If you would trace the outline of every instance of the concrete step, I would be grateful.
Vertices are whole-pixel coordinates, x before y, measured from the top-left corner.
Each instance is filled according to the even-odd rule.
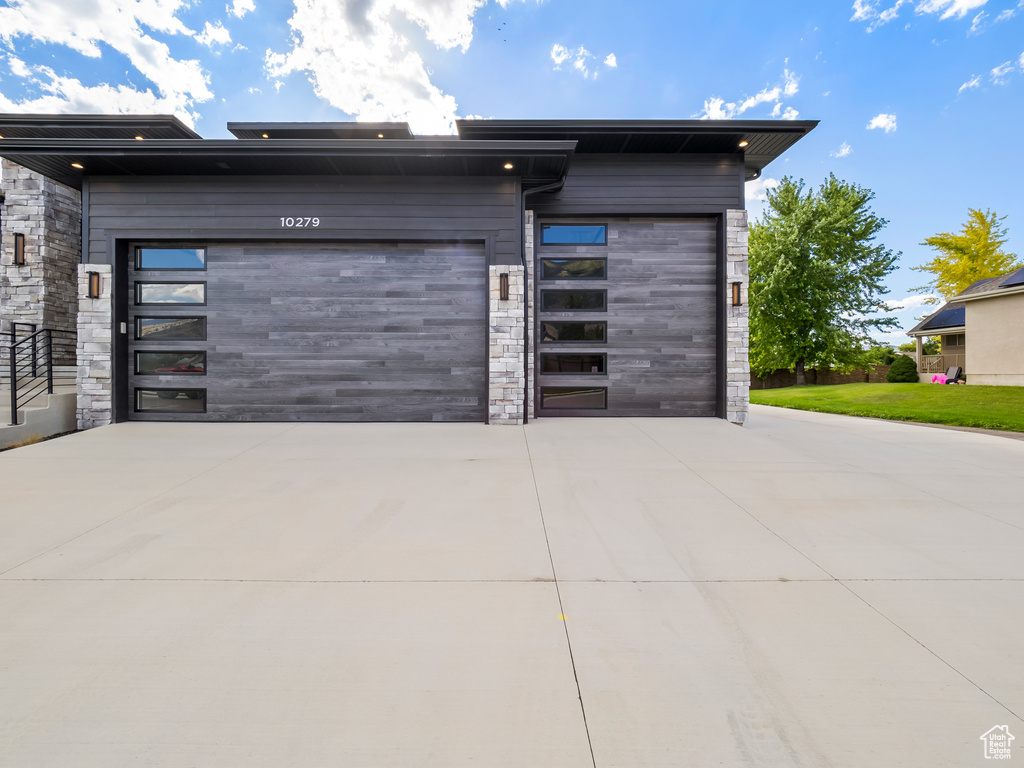
[[[18,407],[18,425],[12,425],[9,392],[5,392],[6,398],[0,396],[0,448],[5,448],[22,443],[31,439],[43,438],[77,429],[77,396],[73,386],[55,386],[54,395],[41,394],[24,407]]]

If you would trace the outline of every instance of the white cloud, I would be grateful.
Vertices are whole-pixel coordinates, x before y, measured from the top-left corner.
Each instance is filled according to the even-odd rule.
[[[896,0],[894,5],[879,11],[880,0],[854,0],[851,21],[869,21],[867,31],[870,32],[898,17],[903,6],[912,4],[915,0]],[[985,5],[989,0],[917,0],[914,10],[918,15],[939,14],[941,20],[953,18],[962,19],[975,10]],[[979,13],[973,20],[972,30],[978,25],[985,15]]]
[[[1016,65],[1011,61],[1007,61],[1002,64],[992,69],[990,73],[990,78],[993,83],[997,85],[1001,85],[1006,84],[1009,80],[1009,76],[1013,71]]]
[[[425,62],[402,30],[406,21],[420,28],[427,40],[441,50],[467,49],[473,38],[473,16],[488,0],[349,0],[345,2],[318,0],[295,0],[295,10],[289,22],[292,32],[291,48],[284,53],[268,50],[265,61],[268,77],[279,78],[298,72],[306,73],[318,97],[362,121],[408,120],[414,131],[422,133],[455,133],[456,101],[433,84]],[[504,8],[515,0],[496,0]]]
[[[563,63],[569,59],[570,54],[567,48],[557,43],[553,45],[550,54],[551,58],[555,63],[555,69],[559,69]]]
[[[780,83],[772,87],[766,87],[754,95],[737,102],[726,102],[723,98],[715,96],[705,100],[703,110],[695,116],[701,119],[734,119],[745,112],[762,104],[775,103],[769,116],[778,117],[783,107],[781,99],[791,97],[797,94],[799,89],[799,77],[785,68]],[[786,109],[782,119],[795,119],[799,112],[791,107]]]
[[[934,303],[934,300],[941,297],[936,295],[928,294],[922,294],[918,295],[912,295],[893,301],[886,301],[887,305],[894,311],[914,309]]]
[[[843,142],[837,149],[830,153],[830,156],[836,158],[841,158],[849,156],[852,152],[852,148],[847,142]]]
[[[15,102],[0,93],[0,112],[23,113],[68,113],[91,114],[117,113],[124,114],[175,114],[190,126],[194,126],[194,115],[189,109],[190,101],[184,94],[156,95],[149,89],[142,91],[124,85],[114,86],[106,84],[87,86],[77,79],[59,76],[49,67],[39,66],[32,69],[32,80],[44,95]]]
[[[745,183],[745,200],[749,221],[753,222],[761,217],[767,200],[767,190],[777,188],[780,182],[776,179],[762,177]]]
[[[1003,10],[995,19],[993,23],[1000,23],[1011,19],[1019,13],[1024,7],[1024,0],[1019,0],[1019,1],[1016,7]]]
[[[866,127],[869,130],[878,128],[882,128],[886,134],[893,132],[897,130],[897,125],[896,116],[892,114],[881,113],[872,119]]]
[[[207,77],[196,60],[180,60],[172,57],[167,44],[152,37],[149,32],[168,34],[195,35],[175,15],[186,6],[185,0],[149,0],[126,4],[113,0],[69,3],[64,0],[8,0],[8,5],[0,8],[0,39],[11,49],[16,38],[28,37],[40,42],[64,45],[86,57],[101,58],[105,45],[126,56],[132,66],[154,85],[157,93],[124,86],[112,87],[108,85],[87,86],[74,78],[60,77],[47,67],[34,67],[32,78],[46,95],[15,103],[7,98],[5,108],[14,111],[47,111],[58,112],[81,111],[109,112],[114,111],[171,111],[192,122],[194,104],[212,99]],[[111,98],[108,104],[99,100],[101,96]]]
[[[915,8],[916,12],[921,14],[942,12],[941,19],[947,19],[952,17],[963,18],[975,9],[984,6],[989,0],[922,0]]]
[[[555,43],[551,49],[550,56],[555,65],[554,70],[560,70],[565,62],[571,61],[571,67],[585,78],[596,79],[598,75],[598,71],[594,67],[597,61],[597,57],[583,46],[571,50],[565,46]],[[613,68],[617,67],[617,61],[614,53],[610,53],[602,62],[607,66]]]
[[[981,77],[976,75],[961,85],[958,90],[958,96],[965,91],[975,89],[979,87],[981,81]]]
[[[215,45],[225,45],[231,42],[230,32],[218,21],[216,24],[212,24],[207,20],[203,32],[195,36],[195,39],[202,44],[212,47]]]
[[[233,0],[232,5],[227,7],[226,6],[226,11],[241,19],[248,12],[255,11],[255,6],[253,0]]]
[[[979,34],[981,30],[981,24],[988,15],[986,12],[982,11],[973,18],[971,27],[968,31],[967,35]]]

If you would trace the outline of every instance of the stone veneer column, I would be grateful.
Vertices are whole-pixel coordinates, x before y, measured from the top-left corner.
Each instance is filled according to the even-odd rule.
[[[78,267],[78,310],[77,314],[78,330],[77,355],[77,417],[79,429],[87,429],[112,423],[112,282],[110,265],[85,264]],[[88,299],[88,275],[91,271],[101,274],[101,296],[97,299]]]
[[[534,342],[536,335],[534,299],[536,293],[533,289],[535,277],[534,230],[535,215],[533,211],[526,211],[524,235],[525,254],[527,275],[527,308],[529,332],[526,339],[526,351],[527,415],[529,419],[535,418],[534,395],[535,397]]]
[[[522,424],[524,420],[525,357],[524,320],[524,271],[522,266],[502,265],[490,265],[489,273],[489,424]],[[509,274],[509,299],[505,301],[500,300],[500,276],[503,272]]]
[[[2,159],[2,176],[3,202],[0,259],[0,330],[7,331],[11,322],[30,323],[40,327],[74,332],[78,308],[77,293],[77,266],[81,260],[81,193],[12,162]],[[25,266],[13,266],[14,236],[17,232],[25,235]]]
[[[727,300],[727,420],[740,426],[746,421],[749,409],[749,392],[750,378],[748,352],[749,346],[748,313],[748,235],[747,214],[746,210],[728,210],[726,214],[726,245],[727,277],[726,282]],[[740,283],[740,306],[732,306],[732,285],[735,281]]]

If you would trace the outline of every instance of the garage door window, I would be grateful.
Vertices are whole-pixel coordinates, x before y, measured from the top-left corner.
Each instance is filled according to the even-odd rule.
[[[604,343],[606,339],[607,324],[603,322],[569,322],[541,321],[541,342],[549,342]]]
[[[601,290],[542,290],[541,295],[541,308],[545,311],[606,311],[606,305],[607,291]]]
[[[541,387],[541,393],[542,407],[548,409],[607,409],[607,388],[559,387]]]
[[[135,411],[142,412],[191,413],[206,413],[206,389],[135,388]]]
[[[155,341],[193,341],[206,339],[206,317],[135,317],[136,330],[135,337],[138,340]]]
[[[181,375],[185,376],[206,375],[206,353],[202,351],[135,351],[135,375]]]
[[[579,245],[583,244],[598,245],[607,245],[607,226],[603,224],[542,224],[541,243],[545,245]]]
[[[563,280],[574,279],[586,280],[607,278],[607,259],[546,259],[541,260],[541,278],[547,280]]]
[[[135,282],[135,300],[137,305],[153,305],[176,304],[206,305],[206,282]]]
[[[601,375],[606,373],[606,354],[566,354],[546,353],[541,355],[541,372],[547,374]]]
[[[138,247],[136,251],[136,259],[135,268],[139,270],[206,270],[206,248],[194,248]]]

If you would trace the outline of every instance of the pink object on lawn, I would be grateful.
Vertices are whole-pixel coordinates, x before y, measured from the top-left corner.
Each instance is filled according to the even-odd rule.
[[[932,383],[946,384],[947,380],[947,376],[944,374],[935,374],[932,379]]]

